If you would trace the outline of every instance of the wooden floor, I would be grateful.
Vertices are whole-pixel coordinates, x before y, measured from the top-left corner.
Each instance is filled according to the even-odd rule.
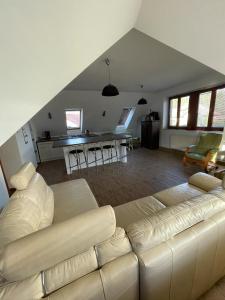
[[[66,172],[64,160],[58,160],[41,163],[38,168],[38,172],[42,174],[48,184],[53,184],[79,178],[85,178],[87,181],[99,204],[101,206],[109,204],[115,206],[143,197],[147,196],[169,187],[186,182],[189,176],[201,170],[196,166],[184,167],[181,162],[182,157],[182,153],[160,150],[151,150],[143,148],[140,148],[129,152],[128,164],[118,163],[85,169],[80,172],[76,171],[71,175],[67,175]]]

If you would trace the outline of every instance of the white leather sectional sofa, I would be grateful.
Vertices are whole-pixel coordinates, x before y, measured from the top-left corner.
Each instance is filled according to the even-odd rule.
[[[49,187],[31,164],[27,163],[10,180],[16,191],[0,216],[0,299],[9,300],[34,300],[38,299],[61,300],[91,299],[98,300],[136,300],[140,299],[157,300],[175,299],[180,300],[197,299],[206,292],[221,278],[225,275],[225,191],[220,180],[203,173],[198,173],[189,178],[189,182],[147,197],[124,204],[113,209],[109,206],[99,208],[89,187],[84,179],[62,183]]]

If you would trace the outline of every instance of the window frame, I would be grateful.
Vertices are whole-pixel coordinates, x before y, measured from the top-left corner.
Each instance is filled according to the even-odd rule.
[[[189,114],[190,102],[191,98],[190,93],[186,93],[178,95],[170,97],[169,98],[169,102],[168,119],[168,128],[171,129],[186,129],[188,126]],[[179,123],[181,102],[181,98],[189,96],[189,102],[188,115],[187,126],[180,126],[178,125]],[[173,100],[174,99],[178,99],[177,112],[177,121],[176,126],[174,126],[170,125],[170,112],[171,104],[171,100]]]
[[[82,126],[82,109],[78,108],[77,109],[73,108],[74,109],[64,109],[65,121],[66,130],[68,131],[73,130],[81,130]],[[67,127],[67,123],[66,112],[70,112],[72,111],[79,111],[80,113],[80,126],[78,127],[69,128]]]
[[[133,117],[136,107],[124,107],[123,106],[122,111],[120,115],[120,117],[117,124],[116,128],[128,128],[129,125]],[[120,119],[123,112],[123,110],[126,110],[124,109],[128,109],[130,110],[124,123],[125,124],[119,124]]]
[[[215,109],[216,98],[216,94],[217,90],[225,88],[225,84],[224,84],[210,88],[207,88],[189,92],[169,97],[168,100],[169,105],[168,106],[168,129],[196,130],[209,131],[223,131],[224,127],[212,127],[214,111]],[[208,119],[208,123],[207,127],[201,127],[197,126],[198,109],[199,105],[199,100],[200,94],[204,93],[210,91],[212,92],[210,101],[210,105]],[[189,101],[188,117],[187,126],[178,126],[179,119],[180,113],[180,99],[186,96],[190,96]],[[170,116],[171,100],[177,98],[178,100],[177,118],[177,122],[176,126],[171,126],[170,123]]]

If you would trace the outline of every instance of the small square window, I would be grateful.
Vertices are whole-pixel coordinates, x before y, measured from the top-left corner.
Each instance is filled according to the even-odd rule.
[[[82,128],[81,127],[81,110],[67,110],[65,111],[66,121],[66,126],[67,130],[78,129]]]

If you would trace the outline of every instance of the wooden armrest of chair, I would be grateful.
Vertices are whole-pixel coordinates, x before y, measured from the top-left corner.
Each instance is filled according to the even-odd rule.
[[[196,145],[190,145],[186,147],[185,152],[186,153],[190,152],[192,150],[193,151],[196,147]]]

